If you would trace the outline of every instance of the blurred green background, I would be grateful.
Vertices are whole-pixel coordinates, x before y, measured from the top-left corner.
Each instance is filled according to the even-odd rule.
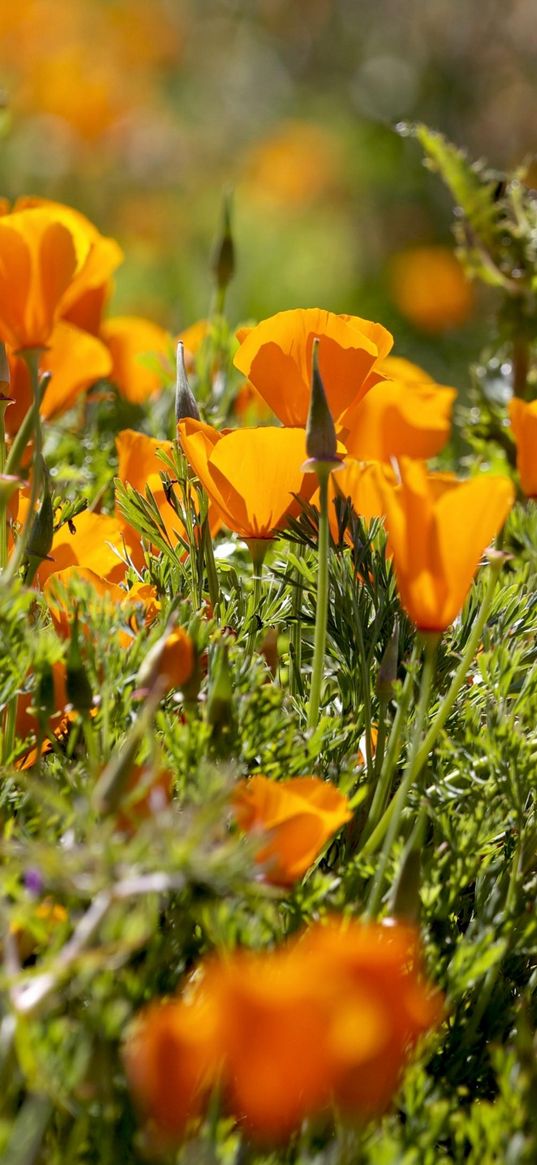
[[[451,258],[451,204],[438,179],[425,173],[417,145],[393,128],[408,120],[423,120],[500,169],[517,165],[536,149],[537,23],[533,0],[268,0],[0,0],[0,59],[3,105],[0,165],[2,193],[9,199],[26,192],[73,203],[122,244],[126,258],[118,274],[114,310],[143,314],[177,332],[207,313],[210,296],[209,258],[219,219],[222,191],[233,188],[238,268],[228,301],[232,320],[260,318],[287,307],[316,305],[380,319],[395,332],[398,353],[420,361],[441,380],[459,384],[466,361],[477,354],[486,331],[487,303],[476,303]]]

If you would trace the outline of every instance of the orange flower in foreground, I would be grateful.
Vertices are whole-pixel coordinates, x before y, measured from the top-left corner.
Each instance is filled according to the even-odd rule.
[[[386,380],[372,387],[356,407],[349,411],[345,420],[346,434],[344,438],[345,446],[352,457],[365,461],[388,461],[393,457],[405,456],[425,460],[437,455],[449,439],[451,430],[451,414],[457,394],[455,389],[427,383],[423,384],[412,383],[402,380]]]
[[[520,478],[521,487],[525,495],[529,497],[537,497],[537,400],[529,403],[514,397],[509,404],[509,413],[512,431],[515,439],[517,450],[517,467]]]
[[[375,367],[377,360],[386,356],[393,343],[390,333],[380,325],[354,316],[339,315],[320,309],[296,309],[279,313],[250,329],[244,328],[238,333],[241,342],[233,363],[250,381],[284,425],[305,427],[310,401],[313,340],[319,338],[319,367],[331,413],[336,423],[341,421],[347,409],[358,401],[382,377]]]
[[[190,1122],[201,1115],[208,1091],[215,1083],[218,1065],[215,1044],[215,1012],[209,1001],[195,1000],[186,1005],[176,1001],[154,1004],[141,1014],[125,1046],[124,1057],[128,1081],[135,1100],[144,1116],[152,1121],[156,1129],[157,1137],[163,1144],[180,1140],[184,1135]]]
[[[390,548],[393,554],[397,583],[402,605],[418,629],[441,632],[451,624],[461,609],[483,552],[503,524],[514,500],[513,486],[507,478],[484,475],[463,482],[446,475],[429,475],[422,462],[401,461],[402,484],[393,488],[379,477],[379,483],[386,519]]]
[[[309,869],[331,837],[352,815],[347,798],[329,783],[314,777],[295,778],[277,782],[261,775],[257,775],[247,780],[240,781],[234,789],[232,800],[235,817],[240,828],[249,833],[260,832],[263,839],[255,860],[264,867],[267,880],[278,885],[291,885]]]
[[[299,504],[292,494],[309,498],[318,484],[314,474],[304,474],[302,467],[306,457],[305,433],[301,430],[269,427],[237,430],[224,434],[201,422],[187,419],[179,423],[178,430],[181,445],[188,461],[220,513],[225,524],[245,540],[270,539],[285,523],[288,516],[299,514]]]
[[[46,347],[60,312],[62,299],[77,269],[78,261],[74,242],[70,231],[49,212],[41,209],[29,209],[0,217],[0,339],[6,342],[15,350]]]
[[[125,1061],[131,1089],[144,1114],[154,1122],[153,1130],[168,1142],[181,1139],[192,1117],[200,1117],[209,1089],[218,1080],[222,1102],[255,1141],[276,1142],[288,1137],[306,1118],[325,1113],[334,1105],[347,1120],[362,1121],[382,1113],[390,1104],[412,1050],[421,1036],[441,1019],[441,998],[422,980],[418,937],[411,928],[333,920],[311,927],[281,949],[269,953],[237,951],[205,961],[190,996],[151,1007],[141,1014],[126,1047]]]

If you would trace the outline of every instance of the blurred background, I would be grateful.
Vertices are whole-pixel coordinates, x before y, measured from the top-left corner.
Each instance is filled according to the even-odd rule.
[[[453,210],[438,178],[425,172],[417,144],[398,131],[406,120],[424,120],[499,169],[515,166],[536,150],[537,30],[535,0],[301,0],[0,0],[1,192],[8,200],[29,192],[74,204],[120,242],[127,256],[118,274],[114,311],[141,313],[176,332],[207,314],[210,297],[209,259],[220,216],[223,191],[233,188],[238,269],[227,304],[233,321],[261,318],[286,307],[316,305],[379,319],[395,332],[398,353],[419,361],[441,380],[457,384],[467,360],[478,353],[487,323],[453,256],[450,231]]]

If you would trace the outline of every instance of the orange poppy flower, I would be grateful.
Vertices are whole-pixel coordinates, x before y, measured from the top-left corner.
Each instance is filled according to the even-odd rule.
[[[509,404],[509,413],[512,431],[515,439],[517,450],[517,467],[520,478],[521,487],[525,495],[529,497],[537,497],[537,401],[526,402],[514,397]]]
[[[70,532],[68,525],[64,525],[55,535],[48,559],[42,562],[36,575],[42,587],[49,575],[73,565],[84,567],[110,582],[122,582],[126,569],[124,558],[126,552],[138,568],[143,567],[143,555],[137,538],[128,525],[119,517],[84,511],[74,519],[75,533]]]
[[[363,462],[350,458],[346,458],[341,469],[329,479],[329,521],[331,534],[335,543],[339,543],[339,527],[335,505],[336,498],[350,499],[355,513],[363,520],[367,522],[374,518],[384,516],[384,504],[379,485],[380,478],[384,478],[388,484],[396,485],[395,473],[389,464],[378,464]],[[318,495],[314,495],[312,502],[318,505]],[[347,531],[347,540],[350,544],[350,536]]]
[[[73,406],[78,398],[99,380],[107,377],[111,370],[111,357],[105,345],[93,336],[60,319],[55,326],[47,348],[40,354],[39,367],[41,373],[50,372],[51,376],[40,409],[41,416],[46,419],[59,415]],[[10,434],[15,435],[32,402],[32,391],[28,369],[24,360],[10,351],[11,385],[10,391],[14,401],[6,411],[6,429]]]
[[[442,998],[422,980],[417,934],[400,924],[388,927],[333,918],[302,933],[280,950],[265,952],[235,951],[203,963],[192,997],[151,1007],[139,1017],[125,1056],[130,1085],[143,1111],[154,1120],[157,1134],[172,1141],[183,1137],[189,1118],[201,1115],[207,1088],[219,1080],[221,1100],[254,1140],[274,1143],[288,1137],[305,1118],[320,1115],[334,1105],[346,1119],[362,1121],[383,1112],[391,1101],[412,1050],[419,1038],[441,1020]]]
[[[217,1047],[215,1040],[215,1028],[218,1017],[208,998],[195,998],[185,1005],[181,1000],[153,1004],[139,1016],[124,1048],[124,1060],[128,1081],[135,1100],[143,1115],[151,1120],[154,1134],[163,1145],[180,1140],[184,1135],[190,1122],[201,1115],[208,1092],[215,1082],[218,1070]]]
[[[169,359],[171,348],[171,339],[166,331],[149,320],[137,317],[115,317],[105,321],[102,326],[100,335],[109,348],[112,359],[112,370],[110,378],[116,386],[121,396],[132,403],[139,404],[160,391],[165,381],[172,373]],[[146,357],[150,357],[156,366],[146,363]]]
[[[60,315],[83,330],[98,336],[103,311],[111,290],[111,277],[123,259],[123,252],[114,239],[103,236],[91,221],[77,210],[67,205],[35,196],[25,196],[18,199],[15,205],[15,211],[38,208],[50,215],[70,232],[75,247],[77,258],[76,270],[61,299]]]
[[[304,474],[302,467],[306,457],[305,435],[303,431],[270,427],[238,430],[222,434],[202,422],[186,419],[178,424],[179,438],[186,457],[228,527],[245,540],[269,539],[282,527],[289,516],[299,514],[299,504],[292,494],[309,498],[318,484],[315,474]]]
[[[393,487],[379,476],[379,487],[383,501],[390,546],[393,555],[397,583],[402,605],[419,630],[441,632],[451,624],[461,609],[484,550],[505,521],[514,499],[513,486],[507,478],[484,475],[465,481],[459,481],[447,475],[429,475],[423,463],[403,459],[401,463],[402,481],[401,486]]]
[[[260,832],[265,837],[256,855],[256,861],[264,867],[267,880],[280,885],[291,885],[309,869],[331,837],[352,815],[347,798],[329,783],[314,777],[295,778],[277,782],[261,775],[257,775],[247,780],[240,781],[234,789],[232,800],[235,817],[240,828],[249,833]]]
[[[440,1021],[442,1013],[442,997],[423,981],[418,936],[412,928],[399,924],[388,927],[382,924],[344,923],[333,917],[327,923],[314,926],[298,938],[297,946],[310,973],[329,980],[339,1005],[335,1005],[328,1035],[329,1059],[332,1063],[333,1099],[337,1108],[346,1118],[362,1121],[385,1111],[392,1100],[411,1050],[421,1036]]]
[[[127,429],[120,432],[115,439],[119,459],[118,476],[121,481],[129,484],[145,496],[146,485],[151,489],[166,531],[172,545],[176,545],[180,537],[186,538],[186,531],[173,506],[166,495],[160,474],[166,471],[166,464],[156,455],[160,451],[171,456],[173,449],[173,442],[154,439],[134,430]],[[214,511],[209,520],[213,530]],[[197,500],[194,496],[194,505]]]
[[[345,411],[357,402],[383,376],[375,370],[377,361],[387,355],[393,342],[390,334],[380,325],[354,316],[338,315],[319,309],[296,309],[279,313],[250,329],[244,328],[239,332],[240,344],[233,363],[250,381],[284,425],[305,427],[311,395],[311,376],[313,340],[319,338],[319,366],[330,410],[336,424],[343,423]]]
[[[390,267],[390,280],[393,299],[401,314],[417,327],[427,332],[441,332],[462,325],[472,314],[474,303],[473,289],[452,249],[439,245],[411,247],[394,257]]]
[[[449,439],[451,428],[451,414],[457,394],[456,390],[434,384],[419,384],[401,380],[385,380],[372,387],[353,409],[348,411],[345,421],[346,430],[344,440],[347,450],[352,457],[365,461],[388,461],[393,457],[405,456],[425,460],[437,455]]]
[[[47,345],[60,312],[63,297],[77,270],[78,259],[73,238],[69,230],[48,211],[37,208],[26,210],[0,217],[0,337],[15,350],[41,348]]]

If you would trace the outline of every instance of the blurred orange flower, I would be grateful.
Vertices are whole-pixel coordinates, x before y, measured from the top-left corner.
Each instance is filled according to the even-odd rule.
[[[255,860],[263,866],[267,880],[278,885],[291,885],[306,872],[316,859],[329,839],[352,815],[347,799],[334,785],[315,777],[298,777],[282,781],[274,781],[260,774],[237,784],[232,795],[233,811],[239,827],[249,833],[259,832],[264,836]]]
[[[329,483],[329,517],[330,529],[334,542],[339,543],[339,530],[335,504],[336,498],[350,499],[355,513],[362,519],[369,521],[373,518],[382,516],[384,512],[384,503],[379,483],[381,478],[394,485],[397,483],[393,469],[387,464],[381,465],[363,462],[350,458],[346,458],[341,469],[331,476]],[[312,500],[316,503],[316,496]]]
[[[101,328],[101,337],[108,346],[112,359],[111,379],[118,389],[120,395],[132,403],[141,403],[161,390],[171,371],[169,360],[171,349],[171,338],[164,329],[148,320],[137,317],[114,317],[105,321]]]
[[[201,1115],[208,1091],[215,1083],[218,1067],[215,1033],[218,1016],[210,1000],[198,998],[186,1004],[176,1001],[154,1004],[141,1013],[124,1048],[125,1065],[130,1087],[143,1115],[152,1121],[158,1140],[165,1144],[182,1139],[190,1122]]]
[[[15,350],[41,348],[47,345],[60,312],[63,297],[77,269],[78,259],[71,232],[47,210],[37,208],[25,210],[0,217],[0,337]]]
[[[235,366],[246,376],[284,425],[305,427],[310,401],[313,340],[319,338],[319,366],[330,410],[336,423],[343,424],[346,411],[366,394],[369,388],[383,377],[376,369],[376,362],[387,355],[393,343],[390,333],[380,325],[354,316],[338,315],[319,309],[295,309],[279,313],[251,328],[242,328],[238,334],[240,345],[234,359]]]
[[[451,624],[461,609],[483,552],[504,522],[514,500],[513,486],[507,478],[484,475],[463,482],[442,474],[428,474],[424,463],[401,459],[402,483],[396,487],[390,486],[380,475],[378,482],[385,514],[390,548],[393,554],[398,589],[402,605],[419,630],[441,632]]]
[[[437,245],[412,247],[392,258],[390,272],[391,294],[400,313],[417,327],[428,332],[441,332],[462,325],[472,314],[474,303],[473,290],[455,254],[447,247]]]
[[[184,453],[227,526],[245,540],[270,539],[284,524],[288,516],[299,514],[299,504],[292,494],[309,498],[318,484],[315,474],[304,474],[302,467],[306,457],[305,435],[303,431],[270,427],[237,430],[223,434],[201,422],[187,419],[179,423],[178,432]]]
[[[194,987],[184,998],[153,1005],[140,1015],[125,1050],[127,1073],[133,1094],[144,1115],[154,1121],[153,1130],[162,1140],[177,1141],[186,1133],[190,1119],[201,1116],[209,1089],[218,1081],[223,1102],[255,1141],[278,1142],[290,1135],[305,1118],[321,1114],[334,1105],[347,1120],[362,1121],[381,1113],[389,1106],[412,1050],[421,1036],[440,1021],[442,998],[422,979],[418,934],[396,923],[391,927],[332,918],[325,924],[316,924],[279,950],[268,952],[237,951],[207,960],[196,974]]]
[[[512,431],[515,439],[517,451],[517,467],[520,478],[521,487],[525,495],[529,497],[537,497],[537,401],[526,402],[518,398],[513,398],[509,404],[509,413]]]
[[[105,345],[96,338],[60,319],[55,326],[46,349],[40,354],[39,369],[41,374],[50,372],[51,378],[40,407],[41,416],[48,419],[67,411],[94,384],[110,374],[112,361]],[[23,358],[9,351],[11,378],[10,394],[14,400],[6,411],[6,431],[14,437],[32,402],[32,392],[28,368]]]

